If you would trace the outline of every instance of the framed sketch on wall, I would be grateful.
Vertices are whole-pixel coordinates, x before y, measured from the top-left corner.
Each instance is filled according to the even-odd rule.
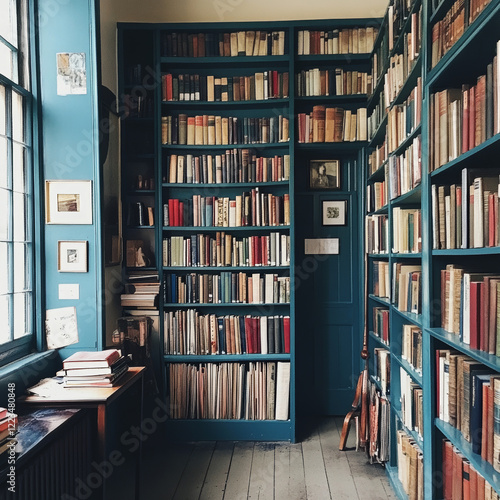
[[[88,272],[88,241],[58,241],[58,272]]]
[[[339,160],[310,160],[310,189],[340,189],[340,164]]]
[[[92,224],[92,183],[90,180],[80,181],[47,180],[46,183],[46,224]]]
[[[324,226],[331,225],[346,225],[346,214],[347,202],[345,199],[340,201],[322,201],[322,223]]]

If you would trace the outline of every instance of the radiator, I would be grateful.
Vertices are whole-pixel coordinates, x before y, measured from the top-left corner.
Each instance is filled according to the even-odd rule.
[[[83,497],[77,495],[76,491],[77,479],[84,481],[89,473],[92,456],[90,420],[88,414],[73,425],[68,425],[66,430],[62,433],[52,442],[17,467],[15,480],[16,484],[15,494],[7,490],[8,485],[3,483],[0,488],[0,500],[79,500]]]

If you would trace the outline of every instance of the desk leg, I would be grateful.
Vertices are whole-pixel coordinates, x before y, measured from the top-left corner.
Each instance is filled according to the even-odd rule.
[[[97,453],[99,463],[102,463],[106,458],[106,404],[99,404],[97,408],[97,436],[98,434]],[[101,492],[99,498],[106,499],[105,484],[106,479],[104,477],[102,481]]]

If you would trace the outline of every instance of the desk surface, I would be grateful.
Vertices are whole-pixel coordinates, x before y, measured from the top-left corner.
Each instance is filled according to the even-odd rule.
[[[110,388],[88,387],[79,387],[63,388],[51,397],[44,397],[32,395],[20,397],[18,401],[24,404],[42,404],[49,405],[55,403],[91,403],[96,404],[109,403],[127,389],[144,375],[145,367],[129,367],[128,371],[120,378],[116,386]]]

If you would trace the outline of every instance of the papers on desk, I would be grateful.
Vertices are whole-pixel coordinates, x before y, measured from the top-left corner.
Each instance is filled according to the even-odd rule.
[[[54,378],[47,378],[43,379],[35,385],[27,389],[27,393],[42,397],[53,397],[65,392],[64,388],[62,384],[62,380],[59,376]]]

